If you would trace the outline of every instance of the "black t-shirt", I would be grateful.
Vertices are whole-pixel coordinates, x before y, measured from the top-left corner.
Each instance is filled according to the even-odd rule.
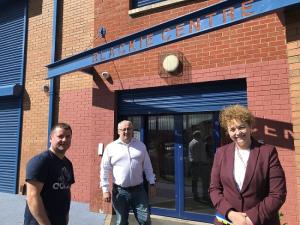
[[[66,218],[69,212],[70,207],[71,195],[70,190],[71,184],[75,183],[74,178],[73,167],[71,161],[65,157],[62,159],[58,158],[54,153],[48,150],[34,157],[28,162],[26,170],[26,181],[38,181],[44,183],[41,195],[48,217],[52,225],[67,225]],[[37,221],[34,218],[29,210],[27,203],[26,205],[24,220],[24,225],[38,225]]]

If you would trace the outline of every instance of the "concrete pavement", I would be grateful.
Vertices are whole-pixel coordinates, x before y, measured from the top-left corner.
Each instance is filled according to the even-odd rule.
[[[2,193],[0,191],[0,225],[23,225],[23,218],[26,201],[26,196],[22,195]],[[70,218],[69,225],[113,225],[115,222],[115,216],[98,213],[90,212],[89,208],[87,203],[81,203],[72,201],[71,205],[70,214]],[[195,224],[200,225],[212,225],[210,224],[183,220],[167,217],[152,215],[152,225],[193,225]],[[130,215],[129,224],[132,225],[138,225],[133,215]]]
[[[0,193],[0,225],[23,225],[23,218],[26,201],[26,196],[15,194]],[[103,225],[106,218],[106,214],[94,213],[89,211],[88,204],[84,203],[80,203],[72,201],[71,205],[70,214],[70,218],[69,225]]]

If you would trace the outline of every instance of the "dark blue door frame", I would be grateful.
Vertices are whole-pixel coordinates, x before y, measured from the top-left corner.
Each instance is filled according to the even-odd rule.
[[[183,129],[183,116],[181,115],[175,115],[174,120],[175,118],[174,125],[174,138],[175,146],[174,144],[175,150],[175,176],[176,198],[175,196],[176,202],[176,211],[177,211],[180,218],[183,216],[184,204],[184,176],[183,155],[183,133],[182,135]]]
[[[183,116],[181,115],[176,115],[175,118],[174,140],[175,142],[175,156],[176,154],[175,163],[175,171],[176,193],[176,210],[178,214],[178,217],[183,219],[194,220],[203,222],[212,223],[214,219],[214,216],[209,214],[205,215],[206,214],[199,214],[195,213],[187,212],[184,210],[185,206],[184,195],[185,197],[184,189],[185,191],[184,184],[185,184],[184,177],[184,165],[183,142]],[[219,133],[219,130],[215,131]],[[214,119],[216,118],[215,116]],[[215,125],[215,120],[214,123]]]
[[[183,114],[175,114],[174,117],[174,151],[175,160],[174,164],[175,168],[175,209],[169,209],[152,207],[151,212],[153,214],[174,217],[183,219],[192,220],[210,223],[213,223],[214,215],[208,214],[204,214],[188,212],[184,211],[184,189],[185,191],[184,184],[184,164],[183,141]],[[214,111],[213,115],[214,133],[214,143],[216,143],[216,146],[219,146],[220,140],[220,130],[219,126],[218,117],[219,113]],[[147,127],[147,116],[141,116],[142,120],[140,130],[140,135],[141,141],[145,142],[146,133]]]

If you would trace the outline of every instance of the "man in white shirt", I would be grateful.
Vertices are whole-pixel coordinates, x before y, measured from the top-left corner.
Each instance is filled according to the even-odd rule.
[[[149,203],[148,196],[144,188],[143,181],[143,173],[149,183],[149,196],[151,197],[155,196],[155,177],[149,156],[145,145],[141,142],[133,137],[133,127],[131,121],[123,120],[118,125],[118,129],[119,139],[106,146],[101,162],[100,179],[100,186],[102,187],[103,195],[103,200],[106,202],[110,202],[112,198],[113,207],[116,213],[116,225],[128,225],[128,217],[130,208],[132,209],[139,224],[142,225],[146,225],[151,224],[150,219]],[[109,190],[109,177],[111,173],[113,185],[111,194]]]
[[[208,191],[209,183],[210,169],[209,165],[209,161],[207,153],[206,154],[205,144],[202,139],[202,135],[200,131],[198,130],[197,130],[193,132],[193,139],[190,141],[188,151],[189,149],[189,159],[191,168],[192,188],[193,197],[194,201],[199,201],[201,200],[198,194],[198,181],[200,177],[201,179],[202,195],[202,200],[207,201],[209,201]]]

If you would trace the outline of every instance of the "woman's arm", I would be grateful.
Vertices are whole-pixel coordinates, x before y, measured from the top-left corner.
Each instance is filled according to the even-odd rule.
[[[210,197],[213,204],[217,211],[227,217],[227,213],[232,209],[233,209],[232,205],[226,200],[223,194],[223,185],[221,179],[222,160],[223,160],[224,153],[224,149],[219,148],[216,152],[211,173],[211,180],[209,190]]]
[[[274,217],[278,212],[281,207],[285,201],[287,192],[286,187],[285,175],[279,160],[277,151],[274,146],[273,149],[270,151],[268,163],[269,168],[268,169],[269,172],[267,177],[269,185],[269,191],[267,196],[254,207],[250,209],[245,211],[245,212],[250,219],[254,225],[257,224],[264,224],[264,221],[268,220]]]

